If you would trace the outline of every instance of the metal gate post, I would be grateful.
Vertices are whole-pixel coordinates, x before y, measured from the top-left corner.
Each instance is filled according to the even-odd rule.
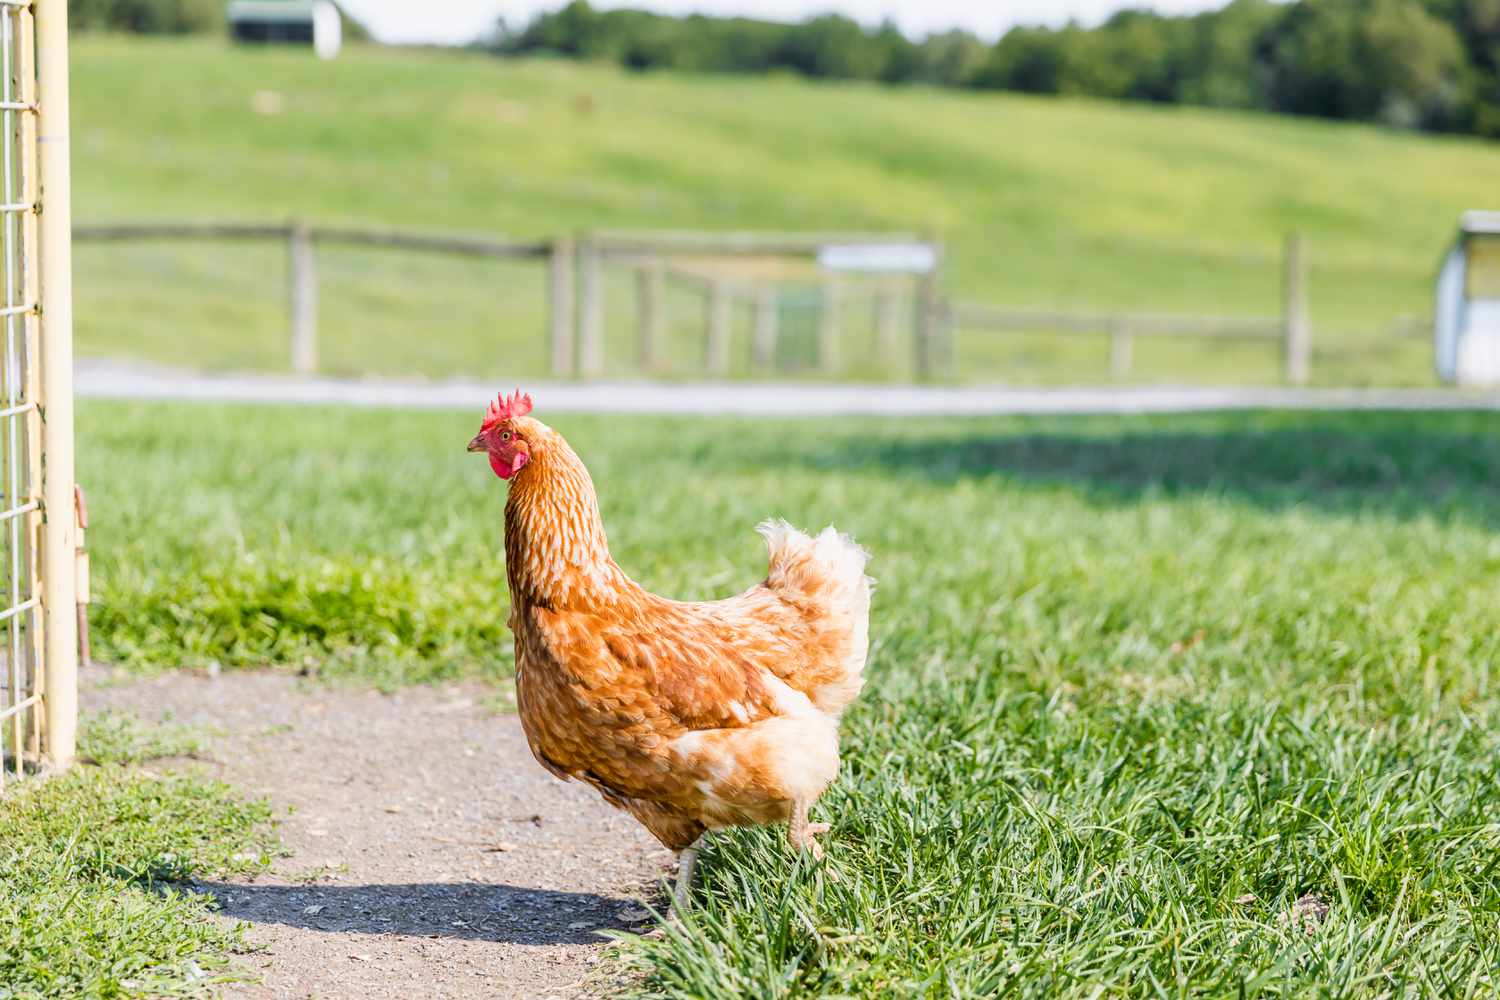
[[[40,215],[39,220],[41,343],[44,476],[42,499],[45,515],[42,559],[47,753],[55,767],[67,766],[75,756],[77,708],[77,645],[74,567],[76,539],[74,508],[74,443],[69,102],[67,0],[35,0],[38,70]]]

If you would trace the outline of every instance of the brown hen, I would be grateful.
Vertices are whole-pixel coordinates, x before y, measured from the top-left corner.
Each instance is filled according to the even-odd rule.
[[[867,556],[852,540],[829,528],[814,538],[776,520],[759,526],[770,550],[767,579],[739,596],[715,602],[679,602],[652,595],[631,580],[610,556],[593,484],[584,465],[560,434],[530,416],[531,398],[518,393],[493,403],[468,450],[486,452],[496,474],[511,482],[505,510],[505,548],[515,648],[518,709],[533,755],[554,776],[588,782],[681,856],[675,901],[683,905],[703,832],[734,825],[787,822],[792,846],[823,856],[815,836],[829,827],[808,822],[809,808],[837,775],[839,715],[860,692],[865,662],[871,582],[864,573]]]

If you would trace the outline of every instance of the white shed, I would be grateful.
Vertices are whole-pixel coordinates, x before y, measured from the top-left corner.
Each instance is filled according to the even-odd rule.
[[[227,18],[232,37],[238,41],[252,43],[285,43],[311,45],[320,58],[331,59],[339,53],[342,40],[342,22],[338,8],[329,0],[234,0],[228,5]]]
[[[1463,385],[1500,386],[1500,211],[1471,211],[1462,215],[1458,237],[1444,262],[1436,284],[1435,355],[1437,373],[1442,380]]]

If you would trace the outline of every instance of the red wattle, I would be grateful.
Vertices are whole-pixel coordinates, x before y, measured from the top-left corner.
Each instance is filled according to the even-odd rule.
[[[508,463],[495,453],[491,451],[488,456],[492,469],[498,477],[507,480],[520,471],[529,462],[529,455],[523,452],[515,452]]]

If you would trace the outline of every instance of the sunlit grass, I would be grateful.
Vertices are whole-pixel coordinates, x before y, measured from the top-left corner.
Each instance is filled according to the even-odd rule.
[[[231,965],[231,953],[246,946],[242,927],[211,919],[212,898],[189,890],[184,883],[206,873],[258,871],[267,865],[274,849],[266,824],[271,812],[264,802],[249,802],[223,783],[188,774],[157,775],[124,765],[187,752],[197,745],[180,727],[156,731],[122,715],[85,718],[80,732],[80,751],[91,763],[80,763],[64,775],[9,785],[0,804],[0,996],[23,998],[145,998],[206,995],[225,983],[246,978],[245,970]]]
[[[838,880],[794,867],[777,830],[711,836],[689,930],[629,949],[647,994],[675,997],[989,995],[1487,996],[1500,955],[1500,707],[1495,670],[1500,643],[1500,417],[1493,414],[1229,414],[1186,417],[832,421],[572,417],[548,413],[544,397],[537,412],[567,435],[592,469],[617,561],[653,590],[688,599],[727,596],[760,579],[765,553],[751,527],[766,515],[851,531],[873,554],[871,686],[845,720],[845,773],[820,807]],[[230,666],[281,662],[386,685],[456,675],[504,678],[511,665],[500,538],[504,486],[464,447],[478,414],[88,403],[82,411],[81,478],[92,489],[96,652],[147,671],[215,660]],[[1309,893],[1330,907],[1312,934],[1285,917]]]

